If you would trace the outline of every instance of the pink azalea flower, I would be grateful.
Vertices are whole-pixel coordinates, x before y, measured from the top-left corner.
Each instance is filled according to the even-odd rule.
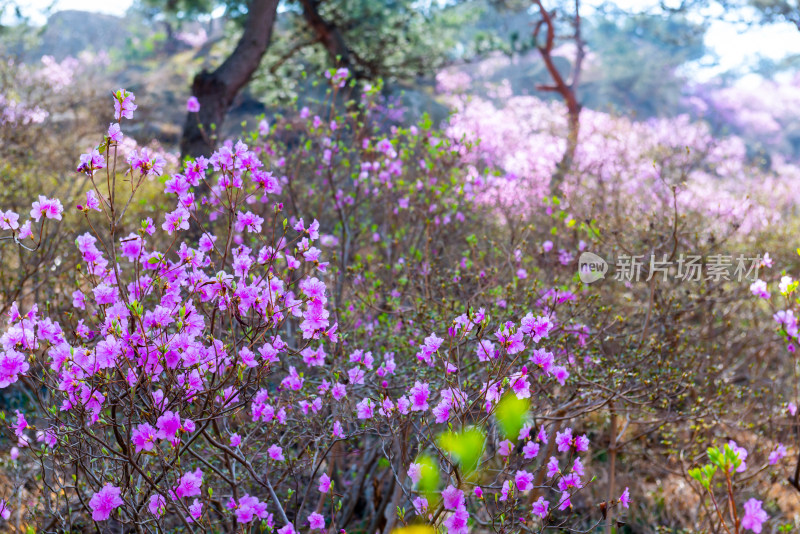
[[[92,511],[92,519],[98,521],[107,520],[113,510],[125,504],[120,496],[121,492],[121,488],[114,486],[110,484],[106,484],[101,490],[93,495],[89,502],[89,506]]]
[[[110,123],[107,134],[110,141],[117,143],[121,142],[123,137],[119,123]]]
[[[416,497],[412,502],[416,512],[420,515],[427,511],[428,507],[428,500],[424,497]]]
[[[325,520],[323,516],[316,512],[312,512],[308,517],[309,525],[312,530],[325,530]]]
[[[506,502],[509,498],[511,494],[511,487],[509,481],[505,480],[501,489],[501,493],[499,499],[502,502]]]
[[[407,474],[414,484],[416,484],[421,480],[422,476],[422,472],[423,464],[415,463],[411,463],[408,469]]]
[[[135,452],[148,451],[153,449],[157,435],[157,430],[148,423],[143,423],[135,428],[132,433],[132,441],[135,448]]]
[[[534,478],[532,474],[524,470],[516,471],[515,482],[516,487],[520,491],[526,491],[533,487]]]
[[[200,104],[198,100],[195,96],[191,96],[187,101],[186,106],[186,108],[188,112],[199,112],[200,108]]]
[[[409,392],[409,397],[412,403],[410,409],[412,411],[423,411],[429,408],[427,401],[430,394],[429,384],[416,381],[414,385]]]
[[[268,453],[271,459],[275,461],[284,461],[285,459],[281,447],[277,445],[273,445],[268,448]]]
[[[323,473],[319,480],[319,491],[322,493],[328,493],[331,488],[332,482],[329,476]]]
[[[199,468],[192,472],[184,473],[173,490],[176,497],[181,498],[201,495],[201,488],[203,481],[203,473]]]
[[[331,387],[331,394],[335,400],[339,401],[346,396],[346,386],[343,384],[338,382]]]
[[[202,511],[203,503],[197,499],[194,499],[193,503],[189,507],[190,516],[186,518],[188,523],[193,523],[198,520],[199,520],[202,515]]]
[[[7,230],[15,230],[19,228],[18,220],[20,215],[10,210],[3,212],[0,209],[0,229]]]
[[[625,508],[629,508],[630,498],[630,494],[629,489],[627,486],[619,499],[620,503],[621,506]]]
[[[32,221],[28,220],[20,227],[18,236],[20,240],[33,237],[31,226],[31,222]]]
[[[455,510],[459,507],[465,505],[465,498],[463,492],[451,485],[442,492],[443,506],[448,510]]]
[[[529,440],[523,448],[523,455],[525,459],[531,459],[535,458],[538,454],[540,448],[539,444]]]
[[[134,104],[135,96],[131,93],[123,89],[119,89],[114,95],[114,100],[115,116],[119,121],[122,117],[129,119],[133,119],[133,111],[137,110],[138,105]]]
[[[262,225],[265,219],[251,212],[238,212],[235,227],[236,231],[241,232],[246,231],[253,233],[260,233],[262,229]]]
[[[49,199],[42,195],[39,195],[38,200],[32,203],[31,216],[37,223],[41,218],[43,216],[48,219],[62,220],[61,215],[63,211],[63,207],[59,199]]]
[[[166,507],[166,502],[165,497],[159,494],[151,495],[148,507],[149,511],[156,517],[161,517],[165,513]]]
[[[509,456],[513,450],[514,447],[512,442],[508,440],[503,440],[505,441],[500,442],[498,452],[502,456]]]
[[[533,505],[532,510],[533,514],[538,516],[542,519],[547,516],[550,503],[543,498],[545,497],[540,497]]]
[[[743,472],[747,469],[746,460],[748,455],[748,451],[742,447],[739,447],[735,441],[731,440],[727,443],[731,449],[736,455],[741,462],[741,464],[736,468],[736,472],[739,473]]]
[[[176,230],[188,230],[189,228],[190,215],[188,211],[180,205],[177,209],[166,214],[165,221],[162,225],[162,229],[167,232],[168,235],[172,235]]]
[[[86,200],[84,208],[86,210],[102,211],[101,208],[100,202],[94,190],[91,189],[86,192]]]
[[[775,450],[770,453],[769,456],[768,461],[770,465],[775,465],[788,454],[786,448],[783,444],[778,444]]]
[[[357,409],[357,415],[358,419],[372,419],[374,412],[374,404],[370,398],[366,398],[359,402],[356,407]]]
[[[556,457],[551,457],[548,462],[547,467],[547,477],[551,478],[560,472],[558,461]]]
[[[179,414],[171,411],[167,411],[157,419],[157,426],[158,430],[157,437],[160,439],[167,439],[175,436],[177,432],[181,429],[181,422]]]
[[[461,506],[442,523],[446,529],[448,534],[469,534],[468,523],[469,515],[465,507],[466,506]]]
[[[745,514],[742,518],[741,523],[742,527],[758,534],[762,531],[762,524],[770,518],[762,508],[762,502],[758,500],[751,498],[744,505]]]

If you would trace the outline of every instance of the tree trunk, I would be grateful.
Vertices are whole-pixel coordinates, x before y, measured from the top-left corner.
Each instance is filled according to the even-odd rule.
[[[567,145],[563,155],[557,166],[556,171],[552,177],[550,187],[552,195],[558,195],[564,179],[569,172],[573,164],[578,144],[580,125],[580,114],[581,108],[572,92],[569,97],[565,98],[568,110],[568,126]]]
[[[276,17],[279,0],[251,0],[247,17],[242,35],[235,49],[227,59],[213,73],[203,70],[195,76],[192,86],[192,95],[196,97],[200,104],[200,111],[195,113],[189,112],[187,116],[180,145],[182,158],[204,156],[209,157],[216,148],[217,137],[229,109],[238,93],[247,84],[258,67],[268,47]]]
[[[575,12],[573,22],[575,33],[572,37],[575,43],[577,51],[575,60],[572,70],[572,79],[568,84],[557,68],[552,57],[555,41],[555,27],[553,19],[554,15],[547,11],[540,0],[535,0],[535,5],[538,6],[541,18],[534,28],[533,39],[537,48],[553,81],[553,85],[539,85],[536,89],[557,92],[563,99],[568,111],[568,126],[567,145],[564,153],[551,179],[550,186],[550,193],[555,196],[560,193],[561,186],[573,163],[579,140],[581,106],[576,95],[581,73],[582,63],[585,56],[583,40],[581,34],[580,0],[574,0],[574,6]],[[543,27],[546,31],[546,36],[543,44],[539,44],[539,34]]]

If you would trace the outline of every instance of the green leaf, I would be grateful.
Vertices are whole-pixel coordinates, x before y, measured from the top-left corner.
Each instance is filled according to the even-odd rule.
[[[432,526],[428,525],[411,525],[401,528],[397,528],[392,531],[392,534],[436,534],[436,530]]]
[[[391,534],[435,534],[435,530],[432,526],[428,525],[412,525],[409,526],[393,530]]]
[[[439,441],[440,447],[451,454],[463,470],[463,472],[468,474],[474,471],[477,467],[485,445],[485,436],[483,430],[473,427],[459,432],[448,432],[442,433],[439,437]]]
[[[498,404],[495,413],[498,424],[504,436],[511,441],[516,441],[520,431],[527,421],[530,404],[529,399],[520,399],[513,393],[510,392],[505,394]]]

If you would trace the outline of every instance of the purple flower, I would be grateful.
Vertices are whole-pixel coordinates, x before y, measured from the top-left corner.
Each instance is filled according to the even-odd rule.
[[[319,491],[322,493],[327,493],[330,491],[332,483],[330,477],[326,474],[323,473],[319,480]]]
[[[762,531],[762,523],[768,520],[768,515],[762,508],[762,502],[751,497],[744,505],[745,514],[742,518],[741,522],[741,526],[757,534]]]
[[[187,101],[186,106],[186,108],[188,112],[199,112],[200,108],[200,104],[198,100],[195,96],[191,96]]]
[[[504,440],[499,443],[498,452],[501,456],[509,456],[514,448],[513,443],[509,440]]]
[[[770,293],[768,290],[766,282],[762,280],[758,279],[750,285],[750,290],[753,295],[765,299],[770,299]]]
[[[197,499],[194,499],[193,504],[189,506],[190,516],[186,518],[188,523],[193,523],[201,517],[202,511],[203,503]]]
[[[157,433],[156,429],[147,423],[143,423],[134,429],[132,433],[132,441],[135,447],[135,452],[145,451],[149,451],[153,449]]]
[[[572,442],[572,428],[567,428],[562,432],[558,432],[556,438],[555,442],[557,445],[559,452],[568,452],[571,446]]]
[[[80,156],[80,163],[76,170],[78,172],[84,173],[92,177],[95,171],[106,167],[104,158],[96,148]]]
[[[534,478],[532,474],[523,470],[519,470],[521,471],[517,471],[515,478],[515,485],[519,491],[526,491],[532,488],[533,484]]]
[[[129,119],[133,119],[133,111],[137,110],[137,105],[134,104],[135,96],[131,93],[123,89],[119,89],[114,95],[114,100],[115,116],[119,121],[122,117]]]
[[[558,461],[556,457],[551,457],[548,462],[547,467],[547,477],[552,477],[560,472]]]
[[[414,484],[416,484],[422,479],[422,474],[423,464],[417,463],[411,463],[408,469],[408,475]]]
[[[38,222],[42,216],[49,219],[62,220],[61,214],[63,211],[63,207],[59,199],[49,199],[42,195],[39,195],[38,201],[32,202],[31,217]]]
[[[739,447],[735,441],[731,440],[727,444],[736,455],[741,462],[741,464],[736,468],[736,472],[739,473],[743,472],[747,469],[746,460],[748,455],[748,451],[742,447]]]
[[[140,153],[135,150],[131,151],[127,159],[128,162],[132,169],[136,169],[143,175],[153,174],[159,176],[163,173],[163,168],[166,163],[165,159],[160,155],[151,155],[147,148],[143,148]]]
[[[164,514],[166,507],[166,502],[165,497],[159,494],[156,494],[151,496],[148,506],[149,511],[156,517],[160,517]]]
[[[110,484],[106,484],[101,490],[93,495],[89,503],[92,513],[92,519],[96,521],[100,521],[108,519],[113,510],[124,504],[124,501],[120,498],[121,489]]]
[[[313,512],[308,516],[309,525],[312,530],[325,530],[325,520],[323,516],[317,512]]]
[[[532,509],[533,514],[543,518],[547,516],[550,503],[543,498],[545,497],[540,497],[535,503],[534,501]]]
[[[465,505],[465,498],[463,492],[451,485],[444,490],[442,492],[443,505],[446,510],[455,510]]]
[[[25,354],[12,350],[8,350],[4,352],[0,352],[0,388],[4,388],[13,383],[17,382],[19,375],[27,372],[29,368]]]
[[[86,201],[84,207],[84,211],[93,210],[100,212],[101,210],[100,202],[94,190],[88,190],[86,193]]]
[[[538,454],[540,448],[539,444],[529,440],[523,448],[523,454],[525,459],[531,459],[535,458]]]
[[[173,490],[176,498],[181,498],[201,495],[201,488],[203,481],[203,473],[199,468],[192,472],[184,473]]]
[[[429,407],[427,401],[430,394],[429,384],[416,381],[414,385],[409,392],[409,396],[412,403],[410,409],[412,411],[426,411]]]
[[[241,232],[246,230],[252,233],[260,233],[262,229],[263,218],[251,212],[245,212],[247,213],[238,212],[235,227],[236,231]]]
[[[275,461],[284,461],[285,459],[281,447],[277,445],[273,445],[268,448],[268,453],[271,459]]]
[[[423,512],[427,511],[428,507],[428,500],[424,497],[418,497],[411,501],[417,513],[421,515]]]
[[[18,220],[20,215],[10,210],[3,212],[0,209],[0,229],[7,230],[15,230],[19,228]]]
[[[165,221],[162,225],[162,229],[170,235],[175,231],[179,230],[189,230],[190,213],[183,207],[179,207],[172,212],[167,213],[165,217]]]
[[[364,398],[356,407],[357,411],[357,415],[358,419],[370,419],[373,417],[374,409],[374,404],[370,398]]]
[[[770,465],[775,465],[788,454],[786,448],[783,444],[778,444],[775,450],[770,453],[768,460]]]
[[[121,142],[123,137],[119,123],[110,123],[107,134],[110,141],[117,143]]]
[[[447,534],[469,534],[468,523],[469,515],[465,506],[462,505],[451,515],[443,522],[443,526],[447,529]]]
[[[630,494],[629,489],[630,488],[626,487],[619,499],[620,505],[625,508],[629,508],[630,498]]]
[[[20,227],[18,235],[19,239],[24,239],[30,237],[32,238],[31,222],[32,221],[28,220]]]

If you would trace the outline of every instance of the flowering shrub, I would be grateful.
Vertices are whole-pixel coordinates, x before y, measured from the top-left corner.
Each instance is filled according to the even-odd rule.
[[[365,90],[361,113],[326,121],[303,110],[300,115],[312,137],[284,158],[276,155],[281,136],[263,123],[252,150],[242,142],[225,144],[210,157],[186,162],[181,172],[163,178],[165,214],[132,222],[130,207],[147,184],[165,172],[166,160],[145,150],[121,154],[124,126],[136,113],[135,95],[121,89],[113,94],[114,120],[100,145],[82,156],[76,170],[91,184],[76,208],[88,230],[75,237],[80,262],[69,276],[71,306],[62,309],[32,300],[11,304],[0,354],[0,388],[24,388],[34,402],[4,419],[16,443],[14,462],[23,454],[38,467],[42,489],[24,512],[46,530],[112,520],[138,530],[211,528],[222,524],[233,530],[255,524],[284,533],[332,528],[391,529],[418,521],[456,533],[480,525],[510,531],[569,522],[574,499],[591,483],[582,464],[591,446],[587,436],[553,418],[550,408],[530,403],[533,393],[557,396],[571,374],[553,344],[574,334],[558,318],[559,299],[544,294],[533,311],[507,310],[513,320],[493,321],[482,306],[425,310],[426,303],[452,285],[479,292],[509,273],[524,281],[519,269],[476,269],[488,252],[476,246],[474,234],[464,236],[477,258],[462,257],[457,271],[437,266],[453,260],[443,238],[475,227],[468,193],[457,179],[461,158],[427,123],[384,137],[367,126],[377,88]],[[57,199],[40,195],[27,215],[6,209],[0,223],[7,241],[34,255],[46,242],[47,229],[63,220],[65,206]],[[317,187],[280,172],[307,165]],[[331,101],[345,85],[347,72],[332,75]],[[628,507],[628,491],[606,504]],[[293,132],[295,126],[285,121],[280,133]],[[3,518],[12,504],[3,500]]]

